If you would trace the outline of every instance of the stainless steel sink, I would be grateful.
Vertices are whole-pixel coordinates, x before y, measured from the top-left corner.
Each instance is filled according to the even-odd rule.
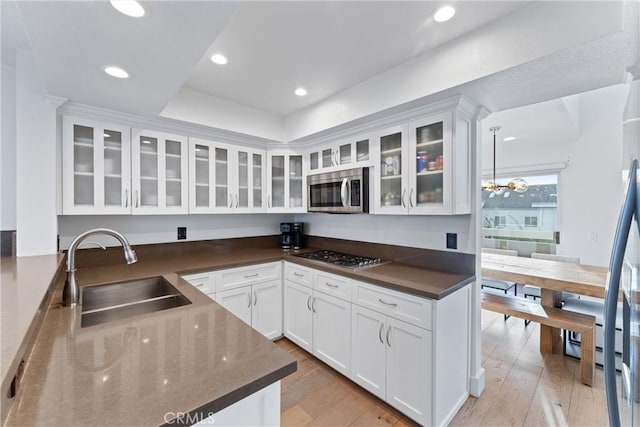
[[[86,327],[135,316],[160,311],[192,303],[173,286],[161,277],[149,278],[82,288],[82,304],[81,327]]]

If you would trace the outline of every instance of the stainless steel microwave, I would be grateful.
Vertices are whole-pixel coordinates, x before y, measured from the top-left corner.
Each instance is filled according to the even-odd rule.
[[[369,213],[369,168],[354,169],[323,173],[307,176],[307,191],[308,204],[307,208],[308,212],[345,213]]]

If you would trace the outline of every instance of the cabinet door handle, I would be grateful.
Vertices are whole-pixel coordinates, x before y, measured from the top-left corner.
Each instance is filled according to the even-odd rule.
[[[384,343],[385,343],[382,335],[383,333],[384,328],[384,324],[382,323],[381,323],[379,331],[379,338],[380,342],[384,345]]]
[[[251,296],[251,292],[250,290],[247,294],[248,304],[249,309],[251,306],[252,300]]]
[[[317,299],[315,296],[313,299],[312,305],[312,309],[313,313],[317,313],[316,308],[316,303]]]
[[[259,273],[253,273],[255,274],[245,275],[244,278],[251,278],[259,276]]]
[[[311,311],[312,311],[310,303],[311,299],[311,296],[309,296],[307,302],[307,306],[310,312]]]
[[[390,338],[391,326],[389,326],[387,330],[386,337],[387,344],[390,348],[391,347]]]
[[[236,200],[235,207],[238,208],[239,202],[239,196],[237,192],[235,196],[236,198]]]
[[[138,208],[139,206],[139,197],[138,190],[135,191],[135,196],[136,202],[135,207]]]
[[[333,289],[340,287],[337,285],[333,284],[326,282],[325,281],[325,285],[331,288],[335,288]]]
[[[125,208],[128,207],[128,189],[125,189],[124,206]]]
[[[253,305],[256,306],[257,304],[257,291],[254,291],[254,301]]]
[[[409,203],[411,208],[415,207],[414,206],[412,198],[413,196],[414,188],[412,187],[410,191],[409,198]]]
[[[336,150],[335,155],[335,165],[338,166],[340,165],[339,152],[340,151]]]
[[[403,189],[401,199],[402,206],[403,208],[406,207],[405,202],[405,197],[406,189]]]
[[[269,200],[267,200],[268,202],[268,208],[271,208],[271,197],[269,194],[267,198]]]
[[[379,302],[385,305],[393,307],[397,307],[398,304],[396,303],[390,303],[385,301],[380,298],[379,297]]]
[[[233,208],[233,196],[231,193],[229,196],[229,208]]]

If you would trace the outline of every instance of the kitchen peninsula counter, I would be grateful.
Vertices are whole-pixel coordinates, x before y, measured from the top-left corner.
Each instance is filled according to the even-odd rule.
[[[64,269],[51,282],[55,288],[28,362],[20,388],[6,420],[5,425],[159,425],[169,422],[177,413],[214,413],[285,377],[296,370],[295,359],[185,281],[178,275],[276,261],[285,260],[426,297],[440,299],[472,281],[474,275],[439,272],[393,262],[367,269],[355,270],[323,265],[293,256],[291,252],[261,244],[256,247],[194,243],[190,249],[171,250],[174,244],[154,245],[152,249],[138,248],[138,264],[123,265],[121,248],[109,248],[108,254],[87,250],[85,258],[79,257],[78,279],[81,286],[129,280],[161,275],[191,301],[189,305],[85,328],[80,327],[80,307],[68,308],[60,306]]]

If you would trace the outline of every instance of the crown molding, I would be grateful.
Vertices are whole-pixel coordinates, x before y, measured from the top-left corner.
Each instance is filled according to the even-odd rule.
[[[58,109],[63,114],[70,114],[101,121],[111,121],[134,128],[150,129],[158,131],[177,134],[225,143],[233,144],[262,149],[266,149],[269,144],[278,143],[278,141],[207,126],[163,117],[148,117],[125,113],[74,102],[67,102]]]
[[[55,108],[58,108],[67,102],[69,100],[66,98],[50,95],[43,95],[43,97],[47,103]]]

